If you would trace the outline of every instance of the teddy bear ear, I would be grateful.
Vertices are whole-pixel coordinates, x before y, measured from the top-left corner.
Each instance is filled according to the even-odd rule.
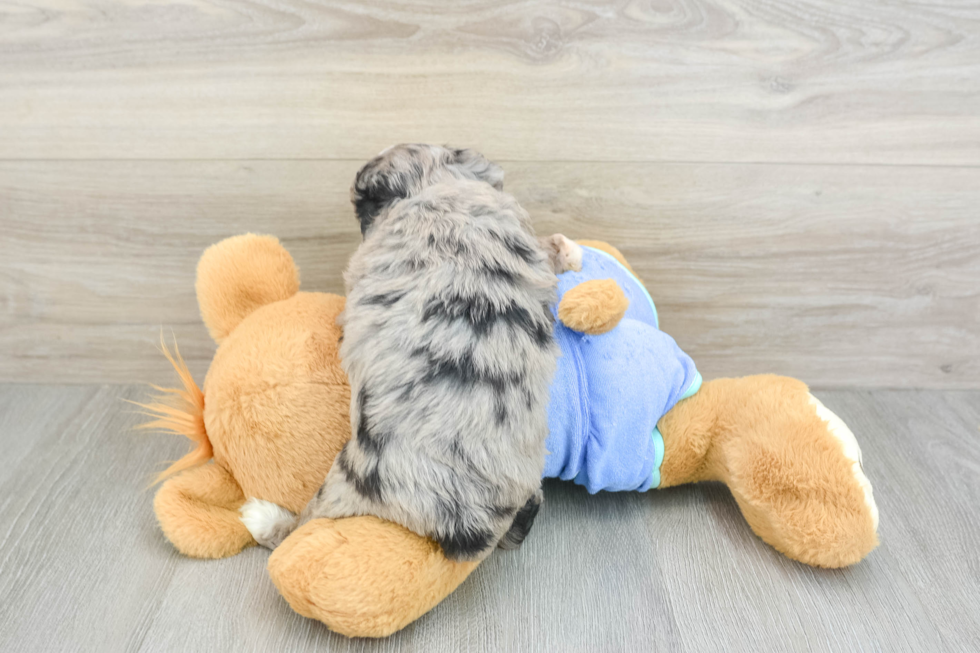
[[[299,272],[291,256],[275,237],[250,233],[228,238],[208,248],[201,257],[197,269],[196,292],[202,318],[213,339],[220,344],[245,317],[262,306],[291,297],[299,290]]]

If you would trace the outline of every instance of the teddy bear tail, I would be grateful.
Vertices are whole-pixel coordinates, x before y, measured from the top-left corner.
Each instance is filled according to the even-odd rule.
[[[203,414],[204,406],[204,394],[197,385],[180,353],[175,340],[175,353],[171,354],[164,341],[161,332],[161,348],[164,355],[174,368],[182,384],[183,388],[164,388],[154,385],[150,386],[160,393],[149,403],[130,402],[143,409],[143,414],[153,419],[135,427],[139,429],[156,429],[185,436],[196,445],[192,450],[161,472],[154,481],[154,485],[174,474],[183,470],[206,463],[212,456],[212,446],[205,429]]]

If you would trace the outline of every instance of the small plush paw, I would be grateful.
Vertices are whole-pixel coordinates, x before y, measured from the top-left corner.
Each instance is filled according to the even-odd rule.
[[[289,511],[274,503],[251,497],[240,509],[242,522],[258,544],[270,549],[275,549],[292,531],[296,525],[296,517]]]
[[[555,234],[540,240],[542,245],[548,253],[552,265],[556,274],[560,274],[569,271],[581,271],[583,252],[582,247],[561,234]]]
[[[614,328],[624,316],[629,304],[629,300],[615,281],[610,279],[603,280],[589,280],[578,285],[566,292],[559,304],[558,314],[560,321],[572,330],[593,335],[599,335],[607,332]]]

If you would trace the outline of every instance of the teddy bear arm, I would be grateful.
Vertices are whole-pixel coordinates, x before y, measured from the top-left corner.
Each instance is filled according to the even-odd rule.
[[[611,279],[585,281],[564,294],[558,308],[559,318],[563,324],[573,330],[591,335],[599,335],[614,329],[623,317],[630,303],[620,286]],[[601,251],[613,257],[631,273],[636,276],[630,264],[619,250],[606,242],[594,240],[577,240],[577,244]]]
[[[308,522],[289,536],[270,556],[268,566],[270,577],[290,606],[301,615],[321,621],[332,630],[350,637],[385,637],[403,628],[433,608],[454,590],[477,566],[479,562],[454,562],[447,559],[438,545],[399,526],[371,516],[337,519],[318,519]]]
[[[190,469],[166,481],[157,492],[154,501],[154,509],[159,523],[165,535],[180,552],[191,557],[200,558],[221,558],[235,555],[247,546],[253,545],[254,541],[242,522],[238,510],[245,500],[243,492],[231,474],[218,464],[208,464]]]
[[[705,383],[695,395],[680,402],[658,422],[665,449],[660,488],[691,482],[710,480],[726,482],[751,528],[760,538],[790,558],[815,566],[835,568],[853,564],[864,558],[877,544],[877,513],[870,487],[861,467],[856,441],[843,423],[810,394],[805,384],[797,380],[768,374],[734,379],[718,379]]]
[[[629,302],[620,286],[612,279],[594,279],[582,283],[567,291],[561,299],[558,309],[558,315],[561,322],[572,330],[592,335],[604,334],[614,328],[625,315]]]

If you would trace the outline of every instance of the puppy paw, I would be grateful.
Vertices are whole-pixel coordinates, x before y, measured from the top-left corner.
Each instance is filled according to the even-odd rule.
[[[580,245],[570,240],[560,233],[540,239],[542,246],[548,254],[556,275],[569,271],[581,271],[583,251]]]
[[[292,531],[296,525],[296,517],[289,511],[274,503],[254,498],[250,498],[239,510],[242,522],[258,544],[270,549],[275,549]]]

